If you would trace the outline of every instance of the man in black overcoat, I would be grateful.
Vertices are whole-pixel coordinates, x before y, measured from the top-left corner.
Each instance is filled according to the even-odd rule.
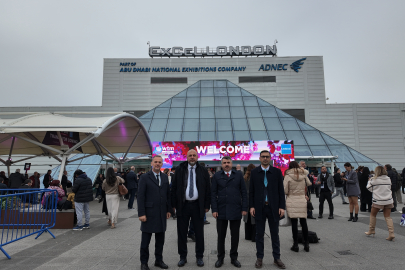
[[[196,240],[196,249],[197,266],[201,267],[204,266],[203,258],[204,250],[204,214],[209,211],[210,205],[210,178],[207,170],[197,162],[198,158],[197,152],[193,149],[188,151],[187,156],[187,161],[183,162],[176,168],[174,177],[172,177],[172,185],[171,200],[173,209],[176,213],[177,217],[178,247],[178,252],[180,256],[179,267],[184,266],[187,262],[187,236],[190,218],[194,228]]]
[[[211,195],[212,216],[216,218],[218,238],[217,248],[218,252],[218,259],[215,265],[216,269],[222,266],[224,262],[225,252],[225,240],[227,231],[228,223],[230,228],[231,236],[231,246],[230,253],[231,263],[236,267],[241,268],[241,263],[237,260],[238,256],[238,250],[240,227],[242,215],[247,215],[248,207],[246,185],[242,174],[240,170],[232,170],[232,159],[228,156],[224,156],[221,161],[222,171],[217,172],[212,178]]]
[[[264,255],[264,235],[266,219],[268,220],[271,235],[274,263],[276,265],[281,269],[285,269],[285,265],[280,259],[279,223],[279,220],[284,217],[285,207],[286,207],[283,183],[283,178],[281,170],[270,165],[271,156],[268,150],[263,150],[260,154],[260,159],[261,165],[251,171],[250,185],[249,190],[249,202],[250,212],[256,221],[256,240],[257,260],[255,266],[257,268],[261,268]]]
[[[163,256],[162,256],[165,237],[165,233],[167,226],[167,219],[171,217],[170,190],[169,183],[167,175],[163,174],[160,170],[163,164],[163,158],[157,155],[153,157],[151,164],[152,170],[147,173],[143,174],[139,181],[137,201],[138,203],[138,214],[141,225],[142,236],[140,252],[141,266],[141,270],[149,270],[148,264],[149,256],[149,245],[153,232],[155,235],[155,255],[156,259],[154,265],[166,270],[168,267],[163,261]]]
[[[128,192],[129,196],[128,205],[128,209],[134,209],[133,205],[137,190],[138,184],[138,178],[136,173],[135,172],[135,167],[131,165],[131,169],[129,173],[127,174],[126,179]]]

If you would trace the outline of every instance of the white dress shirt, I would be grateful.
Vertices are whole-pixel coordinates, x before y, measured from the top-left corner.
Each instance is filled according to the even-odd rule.
[[[198,198],[198,192],[196,184],[196,175],[195,171],[196,165],[193,166],[193,167],[188,164],[188,183],[186,191],[186,200],[197,200]],[[193,188],[194,186],[193,193],[193,197],[190,198],[189,195],[190,185],[191,187],[190,181],[191,169],[193,173]]]
[[[262,170],[268,171],[270,169],[270,165],[266,168],[265,168],[262,166],[261,165]]]
[[[227,177],[229,173],[229,178],[232,172],[233,171],[230,171],[228,172],[224,171],[225,175],[227,175]]]

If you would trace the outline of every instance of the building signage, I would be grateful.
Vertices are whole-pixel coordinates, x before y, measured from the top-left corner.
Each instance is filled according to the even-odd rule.
[[[135,62],[120,62],[120,72],[130,73],[133,72],[139,72],[143,73],[145,72],[162,73],[166,73],[181,72],[185,73],[190,72],[244,72],[247,66],[229,66],[207,67],[137,67]]]
[[[192,48],[184,48],[179,46],[175,47],[167,48],[162,48],[159,46],[153,46],[149,47],[149,53],[150,57],[202,57],[208,57],[239,56],[247,56],[252,55],[257,56],[264,55],[268,55],[277,56],[277,49],[276,45],[270,46],[256,45],[254,46],[218,46],[215,48],[209,48],[208,45],[205,49],[203,48],[198,48],[195,46]]]
[[[62,140],[64,144],[69,146],[69,148],[73,147],[75,145],[80,142],[80,137],[78,132],[60,132],[61,138],[60,138],[59,137],[56,131],[47,131],[43,140],[42,143],[46,145],[56,145],[60,146],[60,139]],[[76,149],[78,150],[77,151],[83,152],[81,147],[80,147]]]
[[[260,152],[263,150],[268,150],[271,155],[271,159],[273,162],[273,166],[280,168],[283,172],[288,168],[289,162],[294,160],[293,141],[289,140],[276,141],[207,141],[185,142],[172,142],[174,141],[160,142],[157,141],[152,143],[153,149],[152,156],[158,155],[162,156],[164,163],[163,168],[171,168],[174,161],[183,161],[187,160],[187,152],[192,149],[196,150],[198,155],[198,160],[203,161],[220,161],[222,157],[229,156],[235,161],[241,160],[250,161],[259,161]]]
[[[258,71],[272,71],[283,70],[287,70],[288,64],[263,64],[260,66]],[[302,58],[292,63],[290,66],[291,69],[298,73],[301,68],[301,66],[305,63],[302,61],[306,60],[306,58]]]

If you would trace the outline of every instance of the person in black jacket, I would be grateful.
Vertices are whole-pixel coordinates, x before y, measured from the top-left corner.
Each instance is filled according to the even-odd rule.
[[[19,189],[24,183],[26,179],[23,174],[20,173],[20,169],[16,169],[16,172],[11,174],[9,178],[9,182],[8,185],[10,189]]]
[[[77,226],[72,229],[74,230],[90,229],[89,223],[90,219],[90,215],[89,202],[93,201],[93,197],[92,182],[83,171],[79,169],[75,171],[74,176],[75,178],[74,183],[72,188],[72,192],[75,193],[75,206],[77,217]],[[85,223],[83,226],[82,224],[83,211],[85,216]]]
[[[282,174],[281,170],[270,165],[271,156],[268,150],[263,150],[260,154],[260,159],[261,165],[251,171],[249,194],[249,202],[250,212],[253,217],[255,217],[256,225],[256,240],[257,260],[255,264],[255,268],[261,268],[264,255],[264,236],[266,219],[268,220],[270,231],[272,244],[274,263],[276,265],[281,269],[285,269],[285,265],[280,259],[279,223],[280,219],[284,217],[286,205]]]
[[[344,192],[344,184],[342,179],[341,172],[339,168],[337,168],[333,177],[334,179],[335,186],[336,192],[332,197],[332,199],[340,195],[341,195],[342,203],[343,204],[349,204],[345,201]]]
[[[204,266],[203,258],[204,250],[204,214],[210,210],[210,179],[207,170],[198,163],[198,156],[196,151],[193,149],[188,151],[187,156],[187,161],[180,164],[176,169],[174,177],[172,179],[172,184],[171,201],[173,209],[177,216],[178,248],[178,252],[180,256],[179,267],[184,266],[187,262],[187,235],[190,219],[194,226],[196,241],[196,250],[197,266],[201,267]]]
[[[4,180],[0,175],[0,195],[4,195],[8,192],[3,189],[8,189],[7,185],[4,184]],[[2,191],[3,190],[5,191]]]
[[[402,180],[402,193],[405,194],[405,167],[404,167],[401,174]]]
[[[61,182],[62,188],[64,191],[66,195],[67,198],[67,182],[68,184],[67,171],[65,170],[64,169]]]
[[[128,209],[134,209],[133,204],[136,197],[136,194],[138,186],[138,178],[135,172],[135,167],[131,165],[131,169],[129,173],[127,174],[126,179],[127,186],[129,197],[130,195],[128,202]]]
[[[52,170],[48,170],[46,175],[44,177],[43,182],[44,188],[48,188],[50,183],[53,179],[51,176],[51,174]]]
[[[394,203],[394,208],[391,209],[391,212],[396,212],[397,210],[397,200],[396,196],[397,178],[397,174],[392,170],[392,166],[390,164],[386,164],[384,167],[387,172],[388,177],[391,179],[391,186],[392,196]]]
[[[231,247],[230,251],[231,263],[236,267],[241,267],[241,263],[237,260],[238,256],[238,249],[240,229],[242,215],[247,215],[248,207],[246,185],[241,171],[232,170],[232,159],[228,156],[224,156],[221,161],[222,170],[216,173],[212,178],[211,195],[211,199],[212,213],[213,217],[217,219],[217,226],[218,240],[217,244],[218,256],[217,254],[218,259],[215,265],[216,268],[220,267],[224,264],[225,250],[225,240],[227,231],[228,223],[230,228],[231,236]]]
[[[364,167],[360,176],[359,180],[359,184],[361,192],[360,205],[360,211],[363,212],[367,212],[365,211],[371,212],[372,202],[372,193],[367,189],[367,185],[369,180],[370,171],[368,167]]]

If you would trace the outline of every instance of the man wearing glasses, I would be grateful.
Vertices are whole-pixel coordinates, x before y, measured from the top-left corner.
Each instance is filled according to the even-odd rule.
[[[260,154],[260,159],[261,165],[251,171],[249,194],[249,199],[250,213],[256,220],[256,238],[257,260],[255,264],[255,268],[262,268],[264,253],[264,235],[266,219],[268,220],[272,243],[274,263],[279,269],[285,269],[285,265],[280,259],[279,223],[279,220],[284,217],[285,206],[286,208],[282,173],[280,169],[270,166],[270,154],[268,150],[263,150]]]

